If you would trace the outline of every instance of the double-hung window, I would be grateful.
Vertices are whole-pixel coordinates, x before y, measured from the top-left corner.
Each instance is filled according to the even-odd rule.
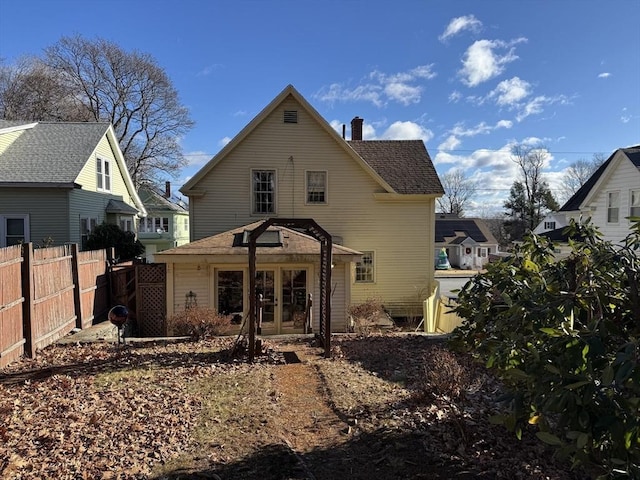
[[[640,189],[636,190],[630,190],[630,201],[629,216],[632,217],[636,217],[636,218],[640,217]]]
[[[251,193],[252,197],[252,214],[272,214],[276,213],[276,174],[275,170],[252,170],[252,184],[251,182],[252,189]]]
[[[364,251],[360,261],[356,262],[355,277],[355,283],[373,283],[375,278],[374,273],[374,252],[370,251]]]
[[[103,191],[111,191],[111,162],[107,159],[97,157],[96,160],[97,184],[97,189]]]
[[[607,197],[607,223],[618,223],[619,219],[620,195],[620,193],[616,191],[617,192],[608,192]]]
[[[306,202],[309,204],[327,204],[327,171],[306,171]]]
[[[554,221],[545,221],[544,224],[544,229],[547,230],[554,230],[556,227],[556,222]]]

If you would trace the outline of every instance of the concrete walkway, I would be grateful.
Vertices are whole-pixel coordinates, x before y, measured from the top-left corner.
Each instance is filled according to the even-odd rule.
[[[60,339],[55,343],[62,344],[81,343],[104,342],[111,342],[116,343],[118,339],[117,334],[117,327],[108,321],[103,321],[103,322],[96,324],[82,330],[75,330],[71,333]]]

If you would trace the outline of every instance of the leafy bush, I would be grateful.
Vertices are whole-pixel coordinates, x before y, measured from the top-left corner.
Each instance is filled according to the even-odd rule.
[[[203,307],[194,306],[175,314],[168,319],[168,328],[171,335],[182,336],[189,336],[197,340],[206,339],[215,336],[224,335],[230,332],[232,316],[220,314],[214,309]]]
[[[528,237],[509,260],[489,265],[486,273],[474,277],[459,293],[456,313],[466,320],[452,335],[451,346],[472,353],[498,371],[511,392],[505,399],[509,407],[505,414],[491,420],[501,423],[520,436],[524,427],[535,428],[539,439],[558,448],[558,453],[571,459],[575,465],[596,466],[606,478],[640,478],[640,306],[640,258],[640,224],[635,224],[622,247],[601,240],[601,234],[588,222],[582,223],[572,222],[567,231],[574,240],[570,242],[571,252],[567,258],[556,261],[552,244],[546,239],[535,235]]]
[[[134,233],[122,230],[118,225],[103,223],[95,227],[87,239],[85,247],[88,250],[96,250],[115,247],[115,252],[116,258],[120,261],[130,260],[143,254],[145,250],[145,248],[140,241],[136,239]]]

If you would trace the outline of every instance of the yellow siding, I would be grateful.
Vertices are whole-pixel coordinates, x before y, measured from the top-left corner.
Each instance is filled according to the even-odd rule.
[[[251,169],[276,169],[277,180],[277,217],[312,218],[335,237],[342,237],[342,245],[358,250],[375,252],[376,283],[370,284],[352,284],[350,302],[359,303],[370,297],[379,297],[398,315],[408,315],[422,311],[422,303],[432,285],[434,260],[433,241],[435,200],[426,196],[410,201],[386,201],[374,199],[374,193],[384,192],[383,188],[290,96],[261,123],[207,175],[197,185],[196,190],[207,192],[203,197],[190,197],[190,210],[193,226],[193,241],[259,220],[263,217],[251,215],[250,180]],[[305,205],[305,174],[306,170],[324,170],[328,172],[328,205]],[[284,124],[283,110],[298,110],[298,124]]]
[[[2,134],[0,134],[0,154],[4,153],[4,152],[24,131],[23,129],[18,131],[14,131]]]
[[[125,178],[105,133],[98,144],[93,154],[88,160],[75,181],[83,186],[83,190],[97,192],[97,182],[96,159],[101,158],[108,159],[111,163],[111,194],[117,196],[121,196],[124,202],[134,207],[136,206],[125,183]]]
[[[169,312],[173,311],[174,313],[183,311],[185,307],[186,296],[189,291],[193,291],[196,295],[196,299],[198,306],[209,306],[214,307],[211,293],[211,283],[209,279],[209,267],[205,264],[201,265],[193,264],[174,264],[173,273],[173,283],[174,287],[173,296],[173,310],[169,309]]]

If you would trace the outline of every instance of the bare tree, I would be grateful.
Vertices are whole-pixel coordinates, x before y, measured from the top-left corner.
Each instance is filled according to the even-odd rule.
[[[606,161],[606,157],[600,153],[595,153],[591,160],[583,159],[578,159],[567,167],[562,179],[562,184],[563,188],[562,193],[564,198],[568,199],[580,189],[600,166]]]
[[[22,58],[14,66],[0,65],[0,117],[7,120],[52,121],[79,120],[78,103],[61,78],[57,75],[37,58]]]
[[[0,82],[0,107],[4,118],[77,121],[106,121],[112,123],[132,177],[137,185],[145,181],[158,182],[168,175],[174,177],[186,163],[183,153],[178,141],[193,125],[187,109],[180,103],[177,92],[165,72],[150,55],[136,52],[126,52],[114,43],[101,39],[90,41],[80,36],[62,37],[59,42],[46,50],[45,58],[26,69],[17,68],[12,72],[3,70],[4,75]]]
[[[513,240],[519,238],[525,233],[533,230],[549,210],[555,210],[559,207],[548,186],[544,179],[543,172],[548,155],[547,149],[542,146],[515,145],[512,149],[511,158],[518,165],[520,172],[520,180],[515,182],[511,188],[510,195],[504,206],[508,210],[507,215],[512,218],[509,223]]]
[[[437,200],[440,212],[441,213],[455,214],[461,217],[464,215],[465,207],[475,194],[477,189],[477,182],[467,177],[462,168],[456,168],[440,176],[440,179],[444,189],[445,194]]]

